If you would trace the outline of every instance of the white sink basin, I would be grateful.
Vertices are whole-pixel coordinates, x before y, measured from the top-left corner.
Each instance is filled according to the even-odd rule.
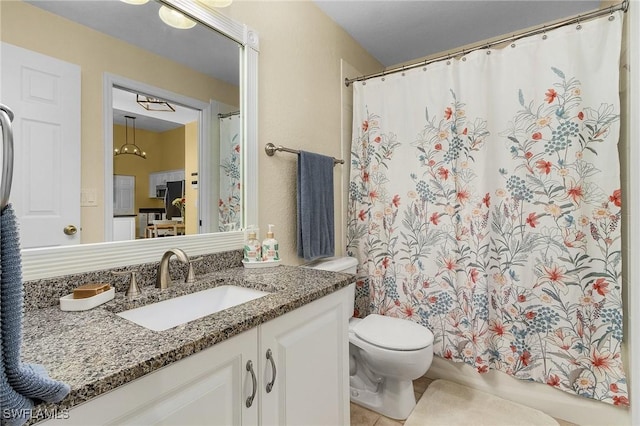
[[[121,312],[117,314],[119,316],[151,330],[162,331],[229,308],[267,295],[270,293],[252,289],[229,285],[224,285],[155,303],[141,307]]]

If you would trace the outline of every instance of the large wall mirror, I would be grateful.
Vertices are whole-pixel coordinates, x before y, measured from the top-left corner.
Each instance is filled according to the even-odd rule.
[[[190,255],[242,247],[241,227],[257,222],[256,154],[257,34],[197,0],[161,0],[136,5],[117,0],[33,1],[2,2],[0,16],[2,20],[2,102],[19,110],[24,119],[15,123],[16,148],[16,174],[11,199],[21,220],[21,238],[23,242],[23,274],[27,280],[156,260],[166,248],[181,247]],[[62,112],[31,108],[22,94],[29,93],[46,103],[60,94]],[[160,16],[161,7],[171,18],[186,20],[189,28],[179,29],[167,24]],[[77,211],[78,219],[61,219],[53,216],[66,207]],[[180,224],[165,231],[152,226],[162,218]],[[16,66],[25,62],[31,74],[26,77]],[[127,149],[144,151],[144,155],[120,153]],[[177,198],[185,199],[181,207],[172,202]],[[6,89],[9,85],[18,87],[15,94]],[[9,78],[19,79],[14,85],[6,84]],[[76,145],[61,145],[76,138]],[[45,121],[38,114],[50,114]]]

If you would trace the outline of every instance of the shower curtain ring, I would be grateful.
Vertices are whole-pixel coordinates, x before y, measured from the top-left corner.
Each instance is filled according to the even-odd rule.
[[[578,25],[576,26],[576,30],[580,30],[582,28],[581,23],[581,18],[580,14],[577,18],[577,23]]]
[[[545,40],[547,39],[546,29],[546,25],[544,26],[543,27],[543,32],[542,39]]]

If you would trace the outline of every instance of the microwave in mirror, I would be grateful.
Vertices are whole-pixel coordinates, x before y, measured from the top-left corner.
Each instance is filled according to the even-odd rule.
[[[167,188],[167,186],[165,185],[158,185],[157,184],[155,194],[156,192],[156,198],[160,198],[164,199],[166,194]]]

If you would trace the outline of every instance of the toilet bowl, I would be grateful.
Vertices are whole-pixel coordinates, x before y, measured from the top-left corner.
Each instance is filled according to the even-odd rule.
[[[351,401],[391,418],[396,419],[406,419],[416,405],[412,381],[424,375],[430,366],[433,358],[433,335],[429,329],[412,321],[374,314],[361,318],[350,318],[349,325],[350,392]],[[305,266],[314,268],[355,274],[358,260],[348,257],[316,261]]]

